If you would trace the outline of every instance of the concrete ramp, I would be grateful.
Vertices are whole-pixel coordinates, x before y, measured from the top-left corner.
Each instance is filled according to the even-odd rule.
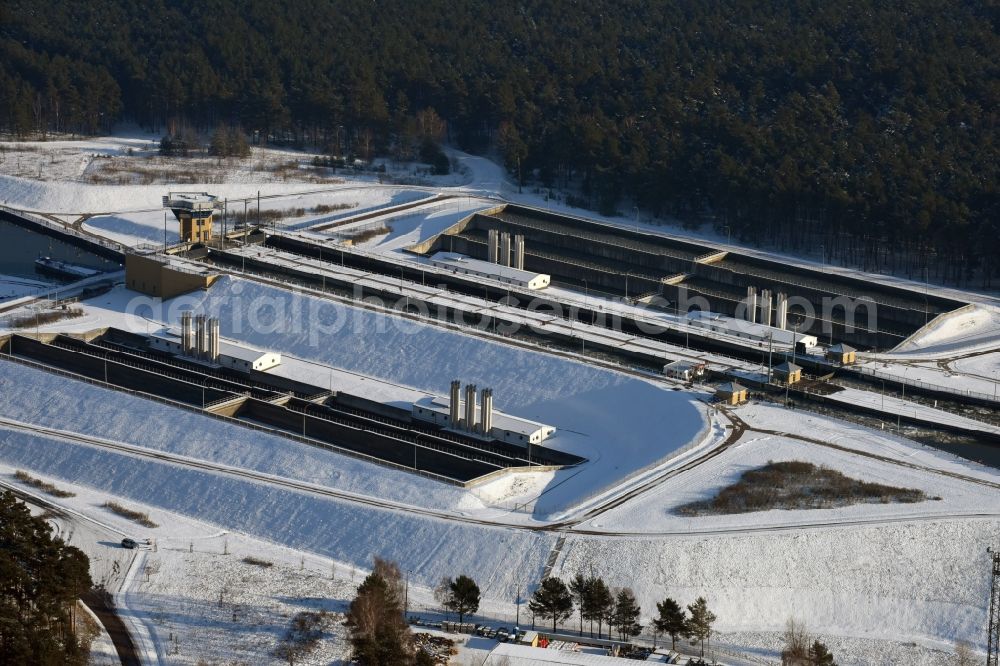
[[[246,395],[234,395],[230,397],[224,398],[208,404],[204,408],[205,411],[215,414],[231,417],[235,416],[250,397]]]
[[[957,329],[962,326],[962,319],[968,320],[973,325],[976,315],[981,312],[986,318],[990,314],[975,304],[968,304],[954,310],[939,314],[909,336],[893,348],[891,352],[903,352],[914,351],[926,346],[936,344],[940,342],[946,342],[949,335],[949,329]]]
[[[661,282],[666,285],[677,285],[685,281],[690,275],[686,273],[678,273],[673,275],[661,278]]]
[[[695,257],[694,263],[701,264],[713,264],[726,258],[728,254],[728,251],[720,250],[711,252]]]

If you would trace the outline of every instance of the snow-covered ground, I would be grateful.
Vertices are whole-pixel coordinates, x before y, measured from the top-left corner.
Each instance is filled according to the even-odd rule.
[[[427,393],[444,394],[452,378],[495,389],[498,410],[557,426],[551,445],[589,458],[582,468],[557,473],[518,474],[470,492],[211,418],[0,361],[0,465],[31,470],[79,493],[68,502],[128,531],[98,504],[112,497],[150,510],[157,527],[159,573],[135,577],[124,600],[150,629],[165,663],[197,663],[197,659],[274,663],[269,650],[297,609],[340,604],[353,592],[349,576],[368,566],[374,554],[396,559],[412,576],[415,604],[433,605],[429,590],[442,575],[472,574],[484,589],[484,614],[509,618],[516,589],[536,583],[552,554],[557,575],[595,572],[636,591],[646,616],[667,593],[686,603],[703,594],[719,617],[723,640],[773,660],[777,634],[793,615],[835,647],[839,664],[937,663],[959,638],[980,647],[989,589],[985,553],[1000,526],[996,472],[882,433],[811,414],[752,404],[734,411],[750,428],[736,444],[684,472],[681,467],[726,437],[726,415],[706,410],[704,389],[687,390],[479,337],[227,277],[206,293],[188,295],[138,317],[126,315],[148,300],[120,289],[83,304],[85,316],[42,329],[81,331],[115,324],[141,333],[177,323],[182,308],[209,312],[222,318],[222,336],[284,353],[286,361],[275,373],[400,404]],[[308,161],[303,152],[259,150],[250,161],[195,165],[211,177],[199,185],[105,185],[109,163],[130,168],[151,154],[156,136],[44,143],[5,153],[0,170],[0,200],[75,222],[86,213],[83,229],[131,244],[164,242],[160,197],[169,189],[206,189],[242,211],[242,199],[261,195],[261,208],[294,211],[280,224],[289,231],[320,237],[367,228],[380,217],[350,223],[351,217],[429,199],[388,219],[390,232],[364,242],[365,250],[390,253],[437,233],[498,198],[565,209],[538,193],[518,194],[501,167],[486,159],[450,152],[460,171],[435,181],[408,165],[390,166],[390,177],[413,185],[380,184],[374,174],[338,176],[339,183],[287,163]],[[752,466],[794,457],[825,464],[856,478],[915,488],[942,499],[904,505],[866,505],[814,511],[774,511],[750,515],[680,518],[670,509],[715,492]],[[1000,318],[993,299],[976,296],[977,307],[930,325],[893,354],[879,354],[877,372],[990,394],[1000,376]],[[556,533],[521,528],[593,510],[589,520]],[[342,627],[325,640],[316,663],[344,658]],[[239,562],[242,553],[264,553],[276,565],[267,571]],[[618,218],[605,221],[661,234],[663,227]],[[635,497],[604,513],[599,507],[629,489]],[[319,233],[312,228],[340,220],[348,223]],[[317,205],[351,207],[320,214]],[[509,512],[512,505],[526,503],[531,512]],[[552,553],[558,536],[567,537],[560,553]],[[168,242],[176,226],[168,217]]]
[[[124,586],[119,596],[127,606],[118,611],[128,623],[140,626],[151,636],[151,657],[164,664],[232,663],[279,664],[285,661],[274,652],[298,611],[326,611],[332,618],[315,651],[295,663],[308,664],[346,663],[350,655],[342,616],[367,572],[336,561],[284,547],[268,539],[258,539],[160,509],[122,500],[132,509],[147,511],[158,527],[146,529],[103,509],[101,505],[114,497],[104,492],[58,479],[60,489],[76,493],[73,498],[52,500],[72,512],[73,523],[61,526],[62,536],[89,555],[93,579],[106,583],[107,561],[121,562],[120,575]],[[91,664],[118,663],[114,649],[107,640],[95,643]],[[155,547],[130,552],[119,546],[120,533],[155,540]],[[0,464],[0,479],[16,487],[12,467]],[[245,563],[244,558],[257,559],[261,564]]]
[[[737,409],[737,414],[753,428],[783,433],[747,431],[734,446],[628,503],[581,524],[581,528],[640,534],[674,534],[736,532],[750,529],[779,528],[825,524],[941,519],[958,516],[1000,517],[1000,475],[987,468],[893,436],[810,413],[790,417],[788,409],[762,404],[751,404]],[[835,469],[855,479],[922,490],[931,500],[914,504],[858,505],[822,510],[775,510],[745,514],[686,517],[673,512],[679,506],[711,497],[724,487],[736,482],[743,473],[775,461],[803,460]]]
[[[868,375],[911,384],[922,384],[958,394],[971,394],[982,399],[1000,400],[1000,307],[984,304],[971,304],[964,308],[938,317],[890,352],[874,353],[858,353],[858,367]]]
[[[672,384],[637,378],[580,362],[366,310],[284,290],[251,281],[223,277],[206,293],[190,294],[160,305],[121,288],[82,304],[84,316],[41,329],[45,330],[85,331],[113,324],[137,332],[155,332],[164,322],[177,326],[182,308],[191,308],[220,317],[221,336],[294,357],[279,373],[375,399],[407,405],[421,394],[446,395],[452,379],[495,389],[495,407],[502,412],[554,426],[558,431],[544,445],[588,458],[588,464],[554,474],[533,510],[537,518],[570,508],[586,498],[617,485],[628,477],[666,463],[673,455],[692,446],[709,445],[719,437],[718,429],[710,429],[702,394],[674,391]],[[487,498],[500,504],[526,501],[494,487],[485,490]],[[124,315],[128,312],[146,315],[141,303],[150,305],[150,321]],[[92,422],[84,412],[70,421],[76,424]],[[118,431],[104,431],[99,436],[119,438]],[[111,419],[93,419],[102,426],[115,421]]]
[[[980,347],[995,347],[1000,345],[1000,308],[978,304],[968,306],[960,310],[937,317],[894,349],[889,357],[947,356],[956,351],[968,352]]]
[[[268,603],[272,614],[281,604],[267,600],[270,589],[222,551],[241,554],[237,531],[259,539],[245,550],[271,561],[275,547],[259,545],[261,539],[303,551],[314,574],[305,594],[335,605],[344,593],[318,585],[333,560],[345,571],[365,567],[374,553],[391,557],[412,573],[411,581],[427,590],[440,576],[469,571],[480,583],[487,601],[484,614],[492,608],[509,611],[515,588],[536,583],[555,536],[457,525],[397,512],[367,509],[215,474],[99,450],[67,441],[7,430],[0,445],[0,458],[10,469],[22,468],[74,490],[93,513],[108,496],[122,496],[129,505],[145,509],[161,527],[150,530],[121,525],[138,536],[156,536],[159,555],[173,549],[186,559],[151,576],[152,585],[129,597],[132,610],[143,614],[161,645],[164,633],[182,633],[181,647],[197,645],[205,650],[224,641],[238,622],[276,623],[257,608]],[[885,655],[907,642],[944,650],[956,637],[978,641],[988,596],[986,549],[1000,524],[998,518],[943,519],[763,532],[745,529],[736,533],[622,538],[568,535],[554,573],[597,572],[612,584],[633,586],[646,613],[666,594],[687,602],[703,594],[719,617],[718,630],[780,632],[787,616],[797,617],[822,634],[845,637],[838,661],[849,664],[885,663],[868,651],[877,644]],[[229,531],[228,546],[220,537],[196,539],[177,515],[196,517],[214,526],[199,533],[203,537]],[[211,613],[224,586],[244,613],[231,621],[232,605]],[[202,563],[188,552],[194,550],[214,554]],[[239,645],[262,646],[256,637],[244,636]],[[240,581],[255,583],[252,590],[238,590]],[[192,620],[196,613],[211,622]],[[912,663],[935,663],[922,657]]]
[[[650,609],[667,595],[686,604],[703,595],[719,618],[718,629],[723,632],[742,630],[780,632],[789,617],[796,617],[824,635],[889,639],[947,650],[954,638],[965,638],[980,644],[989,594],[989,564],[985,549],[993,544],[1000,519],[909,523],[821,530],[801,529],[778,534],[680,537],[668,540],[652,539],[568,538],[556,573],[564,576],[593,570],[615,586],[632,586],[643,609]],[[864,652],[838,656],[838,663],[886,663]]]

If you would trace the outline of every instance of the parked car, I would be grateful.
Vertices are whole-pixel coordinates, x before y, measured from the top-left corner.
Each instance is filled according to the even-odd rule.
[[[138,543],[132,538],[127,537],[122,539],[121,544],[122,548],[131,549],[135,549],[138,547]]]

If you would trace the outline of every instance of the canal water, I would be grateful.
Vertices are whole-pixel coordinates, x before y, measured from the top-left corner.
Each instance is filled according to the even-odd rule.
[[[46,256],[101,270],[116,270],[121,267],[118,263],[107,260],[84,249],[65,243],[47,235],[29,230],[0,219],[0,275],[23,277],[45,282],[57,282],[54,278],[36,273],[34,261],[41,256]]]

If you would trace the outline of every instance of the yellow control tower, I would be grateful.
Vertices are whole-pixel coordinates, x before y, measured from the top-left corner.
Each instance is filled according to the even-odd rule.
[[[163,198],[163,207],[171,209],[180,225],[179,236],[181,242],[207,242],[213,238],[213,215],[217,202],[217,197],[204,192],[171,192]]]

